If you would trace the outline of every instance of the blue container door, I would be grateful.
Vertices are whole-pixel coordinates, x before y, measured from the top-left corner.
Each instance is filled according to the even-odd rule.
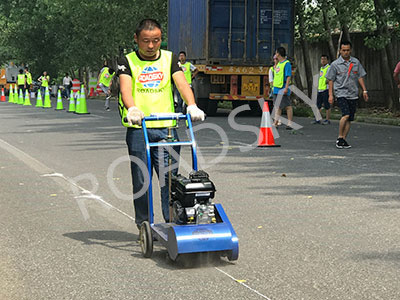
[[[181,51],[185,51],[187,53],[187,57],[192,60],[205,59],[206,55],[207,9],[207,0],[169,0],[168,31],[168,49],[177,54]]]
[[[211,61],[223,61],[233,63],[238,63],[249,64],[269,62],[272,55],[276,47],[283,45],[292,54],[293,28],[293,0],[210,0],[209,34],[210,38],[209,49],[209,57]]]

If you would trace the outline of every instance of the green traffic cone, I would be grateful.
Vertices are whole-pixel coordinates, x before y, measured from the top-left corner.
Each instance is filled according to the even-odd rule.
[[[24,103],[22,89],[19,90],[18,103],[16,104],[23,105]]]
[[[36,102],[36,107],[44,108],[43,107],[43,103],[41,93],[39,88],[37,97]]]
[[[14,89],[14,99],[13,103],[18,104],[18,93],[17,84],[15,84]]]
[[[25,93],[25,97],[23,105],[26,106],[31,106],[30,98],[28,90],[26,88]]]
[[[87,109],[86,101],[85,90],[84,92],[84,87],[82,84],[81,88],[81,92],[79,97],[77,101],[75,112],[77,114],[90,114]]]
[[[64,110],[63,105],[61,94],[60,88],[59,90],[58,88],[57,99],[57,105],[55,110]]]
[[[74,93],[71,89],[70,98],[69,107],[68,112],[75,112],[75,102]],[[77,93],[78,96],[79,92],[79,90]]]
[[[43,108],[51,108],[51,102],[50,98],[49,91],[48,87],[46,87],[44,99],[44,103]]]
[[[10,85],[9,92],[9,101],[7,102],[11,103],[14,103],[14,94],[13,87],[14,86]]]

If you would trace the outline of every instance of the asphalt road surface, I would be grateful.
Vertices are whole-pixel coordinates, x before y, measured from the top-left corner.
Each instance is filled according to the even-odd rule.
[[[218,260],[195,256],[190,267],[166,260],[166,248],[156,245],[151,259],[143,258],[137,238],[138,232],[134,224],[130,174],[125,141],[125,130],[120,124],[115,100],[109,112],[104,111],[102,100],[88,100],[89,115],[77,115],[53,109],[41,109],[0,102],[0,299],[270,299],[275,300],[298,299],[400,299],[400,173],[400,127],[353,123],[348,140],[353,147],[345,150],[335,149],[338,122],[326,126],[310,124],[311,119],[299,118],[294,120],[304,127],[293,132],[278,128],[280,148],[254,148],[260,123],[260,117],[242,116],[230,119],[225,111],[195,127],[201,165],[210,175],[217,188],[215,202],[222,204],[239,238],[239,260],[230,263],[225,257]],[[185,165],[190,165],[190,150],[185,148],[182,152],[181,173],[188,174]],[[154,185],[156,222],[161,222],[158,188]],[[184,128],[180,127],[181,139],[185,136]]]

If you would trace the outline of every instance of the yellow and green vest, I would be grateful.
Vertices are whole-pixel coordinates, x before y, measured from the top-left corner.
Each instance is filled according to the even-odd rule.
[[[41,76],[41,86],[44,87],[48,87],[50,78],[49,75],[45,75],[47,76]]]
[[[107,67],[105,67],[102,73],[101,72],[99,83],[102,83],[104,86],[109,87],[115,73],[112,74],[112,76],[109,72],[109,68]]]
[[[184,75],[188,83],[191,84],[192,82],[191,68],[190,70],[191,63],[190,62],[186,62],[185,64],[181,64],[181,68],[183,69]]]
[[[172,52],[164,50],[160,50],[160,58],[154,61],[141,61],[134,51],[126,56],[132,73],[132,95],[136,106],[143,112],[146,117],[156,113],[174,113],[174,104],[172,92],[171,75]],[[166,121],[154,121],[146,123],[147,128],[162,128],[174,126],[176,122],[171,120]],[[126,127],[141,127],[137,125],[131,126],[125,120],[128,111],[124,105],[120,94],[119,101],[119,107],[122,125]]]
[[[32,76],[30,72],[26,72],[25,74],[27,77],[27,83],[28,85],[32,84]]]
[[[290,62],[288,60],[284,60],[286,61],[279,62],[276,66],[273,71],[274,72],[273,85],[274,88],[283,88],[284,82],[284,73],[285,65]]]
[[[319,91],[323,91],[327,89],[326,76],[328,70],[330,66],[328,63],[326,66],[320,68],[320,74],[318,88]]]
[[[24,85],[25,83],[25,75],[23,74],[18,74],[17,77],[17,84],[20,85]]]

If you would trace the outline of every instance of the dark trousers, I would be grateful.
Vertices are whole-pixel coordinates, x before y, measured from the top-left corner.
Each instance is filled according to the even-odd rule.
[[[131,171],[134,197],[133,198],[135,213],[135,221],[139,226],[143,221],[147,221],[149,216],[148,209],[148,187],[142,189],[145,183],[148,183],[149,178],[144,177],[149,173],[143,169],[144,167],[147,171],[147,160],[145,148],[143,132],[142,129],[136,128],[127,128],[126,141],[128,147],[128,151],[131,158]],[[169,188],[168,184],[169,180],[168,167],[168,160],[169,156],[168,151],[159,147],[152,147],[150,150],[150,154],[152,166],[155,170],[160,182],[162,211],[165,222],[169,222]],[[168,132],[168,128],[161,128],[159,129],[148,129],[149,142],[159,142],[167,139]],[[173,147],[173,150],[180,154],[180,147]],[[175,129],[173,129],[173,135],[177,141],[178,137]],[[178,171],[178,168],[174,168],[171,174],[176,175]],[[172,164],[178,163],[172,156],[172,158]],[[133,160],[140,160],[144,164],[139,164]],[[164,182],[160,181],[160,176],[164,176]]]

